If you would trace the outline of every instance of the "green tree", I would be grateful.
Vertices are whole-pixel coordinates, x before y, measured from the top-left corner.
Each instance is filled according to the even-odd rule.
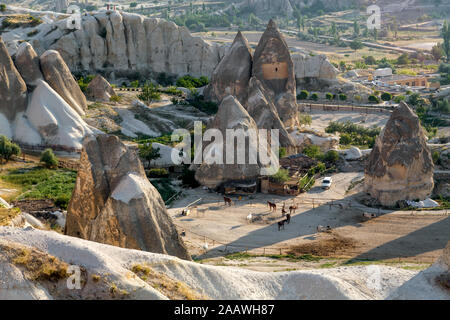
[[[301,90],[301,92],[297,95],[297,99],[300,100],[304,100],[308,98],[309,94],[310,93],[306,90]]]
[[[431,53],[433,57],[436,61],[439,61],[444,55],[445,54],[441,43],[439,43],[432,47]]]
[[[0,12],[5,12],[6,10],[6,5],[4,4],[0,4]]]
[[[392,100],[392,94],[391,94],[388,92],[383,92],[381,95],[381,99],[384,101],[388,101]]]
[[[354,34],[356,37],[359,36],[360,32],[360,28],[359,24],[357,20],[355,20],[353,25],[354,33]]]
[[[326,92],[326,99],[330,101],[333,99],[333,94],[328,92],[327,94]]]
[[[339,94],[339,100],[344,101],[348,100],[347,99],[347,96],[344,94]]]
[[[50,168],[55,167],[57,166],[59,162],[52,149],[49,148],[42,152],[40,159],[41,160],[39,161],[43,163],[45,167]]]
[[[319,98],[317,93],[312,93],[310,97],[311,100],[317,101],[318,99]]]
[[[152,83],[146,82],[146,83],[143,87],[141,93],[137,95],[138,99],[148,104],[149,104],[153,101],[157,101],[161,99],[161,95],[157,87]]]
[[[407,53],[404,53],[398,57],[397,62],[398,65],[406,65],[410,64],[410,62],[409,57]]]
[[[146,143],[148,144],[139,145],[139,153],[140,157],[144,159],[147,163],[147,167],[149,167],[152,160],[154,160],[160,158],[160,148],[153,148],[152,143]]]
[[[290,179],[289,172],[288,170],[280,168],[278,171],[278,172],[271,176],[271,179],[277,182],[282,183],[287,181]]]
[[[13,155],[20,155],[21,151],[19,146],[18,145],[14,143],[5,136],[4,135],[0,135],[0,163],[2,163],[3,159],[7,162],[10,160]]]
[[[362,42],[357,40],[355,40],[350,43],[350,48],[356,51],[363,48],[364,46]]]
[[[442,47],[444,52],[446,56],[447,61],[449,61],[450,59],[450,27],[447,21],[445,21],[442,28],[441,33],[442,36],[444,41]]]

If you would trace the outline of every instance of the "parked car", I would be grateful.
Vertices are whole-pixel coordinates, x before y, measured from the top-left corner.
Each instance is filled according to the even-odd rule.
[[[325,189],[330,189],[332,182],[332,178],[330,177],[325,177],[322,182],[322,188]]]

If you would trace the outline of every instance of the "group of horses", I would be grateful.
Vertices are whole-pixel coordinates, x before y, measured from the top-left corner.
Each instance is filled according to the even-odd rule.
[[[293,213],[294,215],[297,209],[297,206],[294,201],[294,205],[289,206],[289,212],[288,214],[285,208],[285,204],[284,202],[281,210],[282,214],[283,215],[281,216],[286,218],[282,220],[277,222],[278,226],[278,230],[279,232],[282,228],[284,230],[285,223],[290,224],[291,216]],[[277,205],[273,202],[267,201],[268,206],[270,211],[276,213],[277,209]],[[231,198],[224,196],[224,204],[230,206],[234,203],[233,202]],[[247,218],[249,220],[250,220],[248,216]]]

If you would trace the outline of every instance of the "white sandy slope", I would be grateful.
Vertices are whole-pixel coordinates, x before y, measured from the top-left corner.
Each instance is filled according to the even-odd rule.
[[[420,297],[427,299],[450,299],[449,295],[433,285],[423,273],[382,266],[365,266],[269,273],[251,271],[237,268],[210,266],[181,260],[171,256],[121,248],[61,235],[55,232],[24,228],[0,227],[0,242],[15,242],[47,252],[68,263],[85,267],[90,272],[109,277],[120,288],[131,292],[130,298],[153,299],[166,298],[138,278],[131,277],[129,269],[136,264],[150,264],[152,268],[188,285],[213,299],[386,299],[391,298],[406,299]],[[22,280],[19,298],[52,298],[33,284]],[[0,297],[17,296],[18,292],[13,290],[10,296],[4,288],[11,288],[11,282],[21,277],[17,274],[14,279],[2,277],[0,284]],[[375,286],[369,281],[375,272],[379,281]],[[27,290],[30,285],[34,285],[33,291]]]

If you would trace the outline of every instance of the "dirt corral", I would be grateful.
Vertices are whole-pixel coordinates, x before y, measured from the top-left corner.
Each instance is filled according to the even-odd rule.
[[[234,200],[233,206],[225,206],[221,195],[198,189],[188,191],[186,197],[175,202],[169,211],[180,230],[184,231],[184,238],[192,254],[208,257],[219,257],[234,252],[247,252],[255,254],[284,254],[305,255],[362,260],[410,261],[416,263],[433,263],[438,258],[446,244],[450,239],[450,219],[445,211],[426,211],[418,212],[387,210],[379,210],[375,208],[369,208],[357,203],[354,196],[345,192],[352,181],[360,176],[356,173],[341,173],[332,176],[335,183],[330,190],[322,190],[317,185],[309,192],[295,198],[261,194]],[[277,223],[285,219],[280,212],[284,202],[287,210],[294,202],[298,208],[292,216],[289,224],[285,223],[284,228],[278,229]],[[187,217],[179,215],[180,208],[202,197],[197,211],[202,213],[194,213]],[[271,212],[267,205],[267,201],[276,202],[277,212]],[[330,227],[330,232],[318,232],[318,226]],[[365,211],[369,213],[368,217],[364,216]],[[251,213],[252,221],[248,219]]]

